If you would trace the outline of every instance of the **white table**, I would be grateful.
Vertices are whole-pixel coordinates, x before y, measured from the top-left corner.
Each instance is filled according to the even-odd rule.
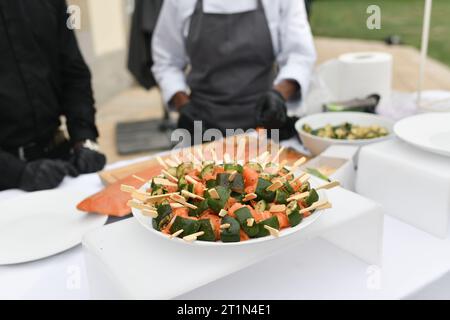
[[[282,253],[182,296],[179,298],[200,299],[222,298],[241,299],[306,299],[323,298],[394,299],[410,297],[439,298],[450,298],[450,277],[446,275],[450,272],[450,237],[445,240],[438,239],[386,215],[384,223],[383,265],[381,269],[367,264],[321,239],[314,240],[295,250],[296,255]],[[39,261],[16,266],[0,267],[0,299],[90,299],[84,258],[79,246],[64,253]],[[89,175],[78,179],[66,181],[62,187],[84,186],[84,188],[101,189],[101,183],[95,175]],[[278,273],[279,277],[265,280],[264,284],[258,279],[282,264],[284,272]],[[21,192],[15,191],[0,192],[0,201],[17,196]],[[294,272],[296,277],[288,276]]]

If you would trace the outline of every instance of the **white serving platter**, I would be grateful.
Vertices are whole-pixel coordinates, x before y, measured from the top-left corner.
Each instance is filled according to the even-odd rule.
[[[260,238],[251,239],[246,241],[238,242],[223,243],[222,241],[211,242],[203,241],[199,241],[187,242],[180,238],[170,238],[170,236],[156,230],[152,226],[152,218],[149,217],[142,214],[141,210],[132,208],[132,213],[133,215],[143,227],[152,233],[167,240],[186,245],[194,245],[202,247],[221,247],[240,246],[244,246],[261,243],[289,236],[290,235],[308,227],[318,219],[325,210],[316,210],[313,214],[308,217],[303,219],[301,223],[292,228],[287,228],[280,231],[279,237],[272,236],[268,236]],[[319,201],[324,201],[328,199],[325,190],[318,190],[319,197]],[[316,187],[325,182],[312,178],[310,180],[312,187]],[[147,189],[150,186],[147,184],[141,187],[141,190]]]
[[[394,130],[397,136],[402,140],[414,146],[427,151],[441,155],[450,156],[450,112],[441,113],[425,113],[406,118],[396,123]]]
[[[51,256],[69,249],[81,243],[84,234],[105,224],[107,216],[92,214],[86,214],[76,209],[76,205],[83,197],[69,189],[28,193],[0,203],[0,265],[17,264],[37,260]]]

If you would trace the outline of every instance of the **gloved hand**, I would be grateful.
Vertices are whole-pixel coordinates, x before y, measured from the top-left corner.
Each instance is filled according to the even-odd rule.
[[[105,155],[97,151],[92,150],[88,148],[80,146],[80,147],[74,149],[74,153],[69,162],[77,169],[80,174],[84,174],[97,172],[103,169],[106,163],[106,159]]]
[[[256,121],[257,127],[263,127],[266,129],[281,129],[285,125],[288,118],[287,113],[286,101],[282,95],[276,90],[272,89],[259,100],[257,104],[256,113]]]
[[[26,191],[32,191],[52,189],[58,187],[66,175],[74,177],[78,176],[78,171],[70,163],[59,160],[54,160],[44,159],[27,163],[25,167],[20,181],[19,188]]]
[[[296,129],[295,128],[295,124],[299,119],[298,117],[294,116],[292,117],[288,117],[286,122],[284,126],[280,129],[280,133],[279,136],[280,140],[287,140],[297,135],[298,134]]]

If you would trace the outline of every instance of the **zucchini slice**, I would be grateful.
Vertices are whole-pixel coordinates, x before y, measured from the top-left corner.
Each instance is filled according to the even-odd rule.
[[[226,229],[222,229],[221,232],[221,238],[222,242],[240,242],[240,226],[239,222],[235,219],[227,215],[223,219],[222,217],[221,223],[224,224],[230,224],[230,227]]]
[[[167,172],[173,176],[176,177],[177,175],[177,167],[171,167],[167,169]]]
[[[234,171],[238,171],[236,172],[241,173],[243,172],[243,167],[241,165],[237,164],[225,164],[224,167],[225,172],[230,173]]]
[[[267,204],[265,200],[262,200],[258,201],[254,207],[256,211],[260,213],[263,212],[268,209],[268,208]]]
[[[177,168],[176,175],[178,178],[183,177],[188,173],[193,170],[194,166],[193,167],[193,163],[189,162],[183,162],[185,163],[181,163]]]
[[[291,227],[294,227],[301,223],[301,222],[303,219],[303,214],[300,214],[299,211],[300,211],[298,206],[297,201],[293,201],[288,204],[286,212]]]
[[[257,186],[255,192],[260,200],[264,200],[269,203],[274,201],[276,194],[276,193],[272,191],[268,191],[267,188],[272,185],[271,181],[260,178],[259,177]]]
[[[308,207],[319,200],[319,196],[316,190],[315,189],[311,189],[310,191],[310,195],[305,199],[305,203]]]
[[[216,184],[217,186],[221,186],[227,188],[231,187],[230,186],[230,182],[229,180],[230,174],[228,173],[218,173],[216,179]]]
[[[198,220],[199,226],[199,230],[197,231],[203,231],[204,233],[205,234],[199,237],[198,236],[198,240],[203,241],[208,241],[212,242],[216,240],[215,237],[214,229],[210,219],[200,219],[202,220]]]
[[[208,192],[205,193],[207,198],[208,204],[208,205],[214,212],[218,214],[220,210],[224,208],[229,198],[231,193],[230,189],[220,186],[215,187],[215,188],[219,196],[219,199],[215,199],[211,198]]]
[[[232,191],[240,194],[244,193],[245,186],[244,181],[243,175],[239,173],[237,173],[230,186]]]
[[[259,227],[255,222],[250,228],[247,224],[247,220],[253,217],[248,207],[243,207],[234,212],[236,216],[236,217],[245,233],[250,237],[254,237],[258,235],[259,231]]]
[[[206,183],[206,187],[209,189],[214,188],[216,185],[216,180],[214,179],[209,179],[211,180],[207,180]]]
[[[280,229],[279,224],[278,218],[276,216],[272,216],[272,217],[262,221],[258,223],[259,231],[257,235],[257,237],[264,237],[270,235],[270,233],[266,228],[265,230],[264,225],[266,225],[279,230]]]
[[[277,191],[276,189],[275,202],[278,204],[286,204],[287,202],[288,194],[284,191],[280,189],[278,189]]]
[[[204,176],[211,175],[214,173],[214,164],[210,163],[212,164],[207,164],[206,167],[205,165],[201,171],[200,176],[202,179],[206,177]]]
[[[172,234],[182,229],[184,230],[181,236],[187,236],[191,234],[195,233],[199,230],[200,226],[200,224],[198,220],[196,220],[185,218],[178,216],[177,216],[174,221],[171,227],[170,228],[170,233]]]
[[[152,219],[152,224],[153,228],[159,231],[170,221],[171,217],[172,209],[169,204],[163,204],[157,207],[157,211],[158,215],[157,218]]]
[[[194,203],[197,208],[198,209],[190,209],[189,212],[189,216],[199,217],[202,213],[208,209],[209,209],[208,202],[206,199],[195,203]]]
[[[303,193],[309,191],[311,188],[309,181],[305,182],[305,183],[301,185],[300,192],[301,193]]]
[[[289,194],[291,194],[295,193],[295,191],[292,187],[290,183],[287,180],[284,184],[283,189],[287,191],[286,192]]]
[[[245,163],[245,167],[247,167],[253,169],[259,173],[261,173],[263,170],[262,166],[258,163],[254,162],[250,162],[246,164]]]

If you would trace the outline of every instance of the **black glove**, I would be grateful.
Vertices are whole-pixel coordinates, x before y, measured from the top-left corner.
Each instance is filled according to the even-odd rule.
[[[288,117],[286,122],[284,126],[280,129],[280,133],[279,136],[280,140],[287,140],[297,135],[298,134],[296,129],[295,128],[295,124],[299,119],[298,117],[294,116],[292,117]]]
[[[80,174],[84,174],[97,172],[103,169],[106,163],[106,158],[103,154],[85,147],[74,148],[74,153],[71,158],[70,163],[77,169]]]
[[[54,160],[44,159],[27,163],[25,167],[20,181],[19,188],[26,191],[32,191],[52,189],[57,187],[67,175],[74,177],[78,176],[78,171],[70,163],[59,160]]]
[[[281,129],[286,123],[288,117],[287,114],[286,100],[284,98],[278,91],[272,89],[259,100],[257,104],[256,113],[256,121],[257,127],[263,127],[266,129]]]

